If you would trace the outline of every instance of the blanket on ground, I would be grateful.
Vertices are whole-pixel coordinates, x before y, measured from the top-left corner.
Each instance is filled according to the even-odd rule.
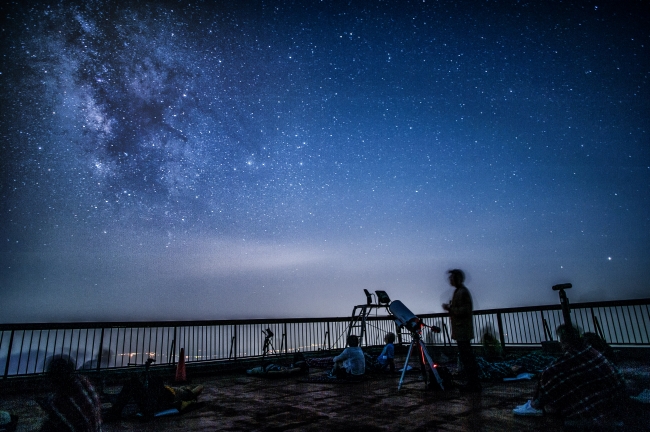
[[[479,378],[485,380],[501,380],[504,378],[515,377],[524,372],[537,373],[551,364],[558,357],[547,354],[538,352],[534,352],[515,359],[496,362],[489,362],[482,357],[478,356],[477,361],[479,368]]]
[[[247,370],[248,375],[268,377],[278,377],[297,374],[304,372],[300,367],[290,367],[274,364],[268,364],[270,365],[256,367],[252,369]]]

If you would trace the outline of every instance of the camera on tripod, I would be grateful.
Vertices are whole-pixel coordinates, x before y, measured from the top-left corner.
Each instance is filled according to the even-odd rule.
[[[262,357],[263,359],[267,357],[267,355],[274,354],[276,354],[275,349],[272,342],[272,339],[274,335],[268,326],[266,330],[262,330],[262,332],[265,336],[264,342],[263,345],[263,352]]]

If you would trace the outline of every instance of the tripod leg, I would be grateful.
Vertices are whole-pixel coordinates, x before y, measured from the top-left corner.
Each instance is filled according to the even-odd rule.
[[[428,375],[426,369],[426,361],[424,357],[424,352],[422,351],[422,347],[423,346],[419,345],[419,362],[421,371],[422,379],[424,383],[426,390],[428,383]]]
[[[405,373],[407,369],[409,360],[413,347],[415,341],[412,341],[407,354],[402,373],[398,386],[398,391],[400,390],[403,382]]]
[[[267,337],[264,342],[263,349],[263,354],[262,358],[264,361],[264,359],[269,353],[270,348],[272,348],[272,344],[269,338]]]
[[[443,381],[441,377],[439,375],[436,368],[434,367],[434,363],[426,348],[426,347],[422,341],[420,340],[419,342],[421,350],[429,364],[430,367],[435,378],[442,390],[444,390]]]

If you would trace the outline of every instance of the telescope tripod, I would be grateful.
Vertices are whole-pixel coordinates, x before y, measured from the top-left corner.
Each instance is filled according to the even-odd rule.
[[[444,390],[443,381],[437,371],[434,363],[426,348],[426,347],[418,332],[412,331],[411,333],[412,339],[406,358],[398,387],[398,391],[400,390],[402,385],[412,351],[415,345],[419,351],[419,359],[420,367],[425,387],[428,385],[428,375],[426,369],[426,364],[428,364],[438,384],[442,390]]]
[[[272,354],[276,354],[276,352],[272,343],[273,334],[270,329],[269,330],[268,327],[266,331],[262,331],[265,336],[263,347],[263,354],[262,359],[266,358],[267,355]]]

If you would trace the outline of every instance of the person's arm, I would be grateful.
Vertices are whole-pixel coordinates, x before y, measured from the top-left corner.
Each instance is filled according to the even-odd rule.
[[[339,355],[333,358],[333,360],[336,364],[336,362],[340,362],[348,358],[349,356],[349,348],[345,348],[343,352]]]
[[[472,313],[472,302],[471,297],[468,290],[464,289],[454,296],[453,302],[449,306],[449,313],[454,316],[461,317],[473,314]]]

